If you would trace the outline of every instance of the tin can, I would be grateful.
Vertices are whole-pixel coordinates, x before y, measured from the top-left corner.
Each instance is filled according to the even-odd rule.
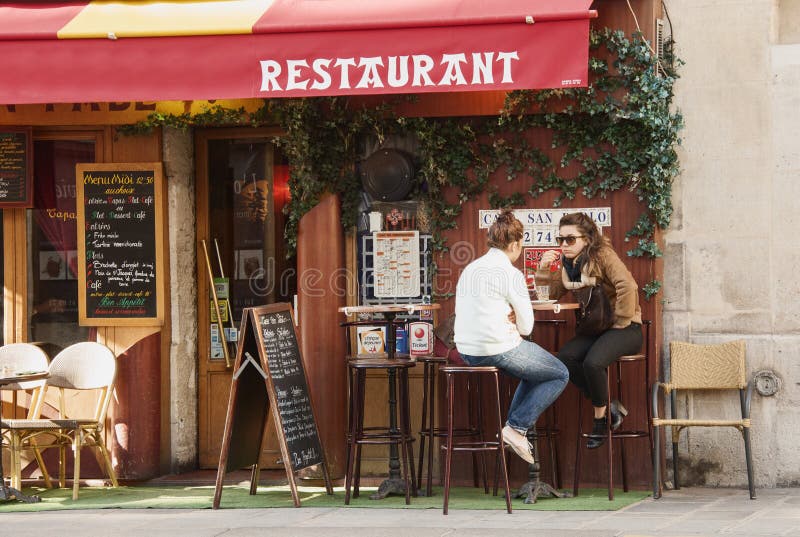
[[[409,325],[409,342],[411,355],[428,355],[433,354],[433,334],[432,325],[427,322],[411,322]]]

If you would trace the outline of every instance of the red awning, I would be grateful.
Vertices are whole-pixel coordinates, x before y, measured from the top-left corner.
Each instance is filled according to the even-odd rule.
[[[588,9],[592,0],[403,0],[397,3],[372,0],[209,0],[205,1],[17,3],[0,5],[0,104],[183,100],[527,89],[586,86],[587,80],[589,19],[597,14]]]

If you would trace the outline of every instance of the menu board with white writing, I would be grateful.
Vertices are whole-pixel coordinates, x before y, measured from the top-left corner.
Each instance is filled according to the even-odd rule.
[[[0,132],[0,207],[32,207],[32,160],[31,129],[12,129],[5,127]]]
[[[297,508],[301,505],[294,472],[315,465],[321,465],[327,494],[332,495],[333,490],[316,422],[304,365],[294,325],[291,305],[285,302],[263,306],[244,308],[232,378],[214,497],[212,507],[219,508],[226,472],[248,467],[252,468],[250,494],[256,494],[259,460],[268,410],[272,416],[294,504]]]
[[[288,454],[294,471],[323,462],[321,446],[309,393],[308,385],[290,310],[287,305],[286,309],[275,311],[263,308],[253,308],[259,333],[260,342],[273,388],[282,430]]]
[[[141,326],[160,325],[163,319],[162,214],[162,175],[160,163],[120,164],[93,164],[77,164],[76,169],[78,203],[79,315],[81,325],[136,325]]]

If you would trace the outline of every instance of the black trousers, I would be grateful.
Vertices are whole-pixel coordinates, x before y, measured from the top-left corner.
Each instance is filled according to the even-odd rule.
[[[631,323],[628,327],[621,329],[610,329],[597,336],[576,336],[565,343],[558,352],[558,359],[565,364],[569,371],[570,381],[576,385],[591,401],[593,406],[601,407],[606,405],[608,396],[607,377],[607,367],[624,355],[635,354],[640,352],[643,340],[641,325],[636,323]]]

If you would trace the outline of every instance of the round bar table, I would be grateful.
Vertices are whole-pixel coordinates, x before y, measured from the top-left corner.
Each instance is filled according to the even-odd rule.
[[[4,472],[2,464],[2,457],[0,453],[0,501],[16,500],[26,503],[35,503],[40,501],[39,496],[29,496],[22,493],[18,490],[5,485]],[[46,379],[49,375],[47,371],[27,374],[16,374],[8,376],[4,376],[0,375],[0,387],[8,384]],[[2,403],[0,403],[0,423],[2,423]],[[0,445],[2,442],[2,436],[0,436]]]
[[[525,497],[524,503],[529,504],[534,504],[539,496],[550,496],[558,498],[571,497],[570,492],[560,492],[552,486],[544,481],[540,480],[540,462],[536,430],[535,424],[528,432],[528,439],[533,449],[534,463],[529,465],[529,480],[521,486],[514,496],[516,498]],[[577,303],[560,303],[553,301],[532,301],[534,311],[549,311],[557,314],[563,311],[570,310],[575,310],[581,306]]]
[[[422,311],[437,310],[441,308],[441,304],[386,304],[382,305],[348,306],[339,308],[338,311],[346,315],[355,314],[383,314],[387,323],[387,331],[386,354],[388,359],[409,359],[408,355],[396,356],[396,333],[393,322],[398,313],[406,313],[411,314]],[[405,495],[406,490],[405,481],[401,478],[400,471],[399,450],[396,444],[390,444],[389,477],[381,483],[377,491],[370,496],[371,499],[382,499],[391,494]],[[391,368],[388,372],[389,406],[389,427],[392,432],[398,432],[396,407],[397,403],[396,390],[396,372]]]

